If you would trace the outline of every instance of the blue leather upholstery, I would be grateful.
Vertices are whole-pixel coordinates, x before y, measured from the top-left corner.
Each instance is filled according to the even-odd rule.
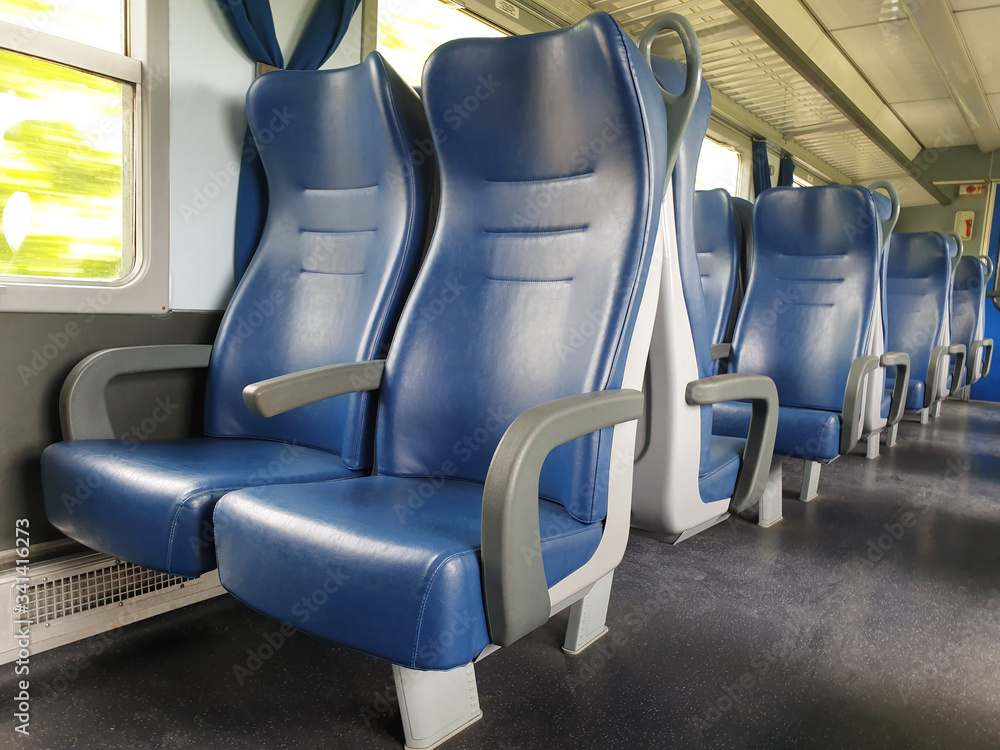
[[[713,343],[713,326],[707,311],[697,252],[694,197],[698,163],[711,115],[711,89],[703,82],[675,164],[672,181],[678,256],[684,295],[694,343],[700,379],[716,373],[710,350]],[[651,56],[651,66],[657,82],[666,91],[678,95],[684,91],[687,67],[682,63],[666,58]],[[712,407],[706,406],[701,408],[701,473],[708,472],[711,463]]]
[[[487,644],[478,559],[483,482],[498,441],[514,418],[527,408],[568,395],[619,387],[652,257],[666,172],[666,114],[656,84],[633,44],[609,16],[597,13],[567,30],[512,38],[456,40],[437,49],[424,66],[423,100],[435,136],[441,180],[439,223],[389,352],[378,411],[376,476],[345,482],[239,491],[223,497],[216,509],[220,577],[229,592],[269,615],[287,619],[292,603],[320,589],[328,571],[348,573],[336,595],[339,604],[301,624],[309,631],[368,654],[418,669],[445,669],[471,660]],[[576,569],[594,552],[606,513],[611,441],[605,431],[556,449],[544,466],[539,490],[546,575],[550,583]],[[453,128],[454,102],[479,89],[478,111]]]
[[[828,410],[780,406],[778,428],[774,450],[775,454],[825,463],[839,456],[842,421],[841,414]],[[741,402],[731,402],[716,406],[716,428],[720,433],[729,435],[748,434],[752,405]]]
[[[51,522],[64,533],[96,549],[148,567],[185,576],[197,576],[216,567],[211,530],[206,531],[214,504],[225,491],[248,485],[346,478],[371,471],[375,408],[370,395],[345,396],[267,420],[253,415],[243,402],[242,391],[247,383],[319,365],[372,359],[383,356],[424,251],[434,168],[417,144],[426,143],[430,133],[418,98],[375,52],[360,66],[331,71],[279,73],[258,78],[248,93],[248,113],[270,184],[269,214],[262,241],[223,318],[210,365],[206,413],[207,439],[176,443],[152,442],[132,447],[112,441],[84,441],[51,445],[42,458],[46,506]],[[84,503],[67,508],[63,495],[76,496],[80,477],[99,483]],[[191,548],[190,539],[207,539],[208,545]],[[284,466],[280,458],[290,452],[295,458]]]
[[[706,503],[729,499],[733,496],[746,444],[746,439],[721,436],[713,436],[710,462],[707,469],[699,472],[699,487],[702,501]]]
[[[887,392],[883,395],[880,407],[880,414],[883,419],[888,419],[891,409],[891,401],[892,403],[891,393]]]
[[[777,386],[781,407],[775,452],[820,461],[831,461],[839,452],[840,421],[849,371],[855,359],[863,354],[873,323],[881,234],[872,193],[854,185],[810,188],[772,188],[758,198],[754,214],[754,262],[733,343],[730,372],[759,374],[771,377]],[[749,425],[749,405],[729,404],[716,408],[717,434],[745,436],[743,412]]]
[[[284,107],[297,115],[260,150],[269,183],[269,217],[257,254],[234,296],[221,325],[212,359],[206,409],[206,433],[218,437],[255,437],[296,443],[340,454],[349,468],[359,470],[372,466],[373,393],[347,395],[267,419],[253,415],[243,403],[242,387],[277,375],[332,363],[362,361],[382,357],[418,267],[425,240],[434,165],[417,146],[430,137],[418,97],[375,53],[359,66],[323,72],[289,72],[257,79],[247,95],[248,118],[255,137],[266,140],[275,112]]]
[[[931,351],[939,344],[945,323],[945,313],[951,285],[951,261],[946,237],[937,233],[892,233],[885,274],[886,320],[886,346],[888,351],[902,351],[909,355],[911,362],[911,377],[906,407],[914,411],[926,407],[924,382],[928,374]],[[887,378],[886,387],[891,388],[892,380]]]
[[[953,288],[951,304],[951,321],[952,343],[966,345],[966,352],[972,352],[972,343],[976,340],[979,327],[979,318],[982,308],[982,301],[986,286],[985,267],[978,258],[971,256],[963,256],[954,272]],[[969,384],[973,370],[973,363],[968,361],[963,376],[963,385]]]
[[[473,661],[489,643],[484,610],[479,557],[483,485],[446,479],[436,484],[427,479],[380,476],[355,481],[246,489],[226,497],[218,506],[220,575],[224,586],[250,606],[309,633],[403,666],[424,669],[448,669]],[[602,535],[602,524],[580,524],[558,503],[540,500],[539,513],[544,569],[550,587],[583,564],[594,554]],[[304,619],[300,614],[302,597],[321,590],[330,578],[338,590],[330,592],[330,603]],[[277,543],[281,549],[263,555]]]
[[[740,248],[742,232],[729,195],[725,190],[696,191],[694,199],[696,248],[712,345],[725,342],[740,269]]]
[[[48,518],[57,528],[69,530],[73,538],[87,546],[149,568],[181,576],[195,577],[215,568],[214,534],[211,521],[214,506],[221,496],[236,488],[261,484],[307,482],[345,478],[358,475],[345,467],[341,458],[333,453],[274,441],[206,438],[190,440],[124,443],[112,440],[87,440],[56,443],[45,450],[43,460],[43,484]]]

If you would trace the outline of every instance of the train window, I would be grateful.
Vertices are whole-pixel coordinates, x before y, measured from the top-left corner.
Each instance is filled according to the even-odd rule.
[[[739,196],[738,192],[742,157],[738,150],[715,141],[707,137],[703,144],[698,165],[696,184],[696,190],[708,190],[722,188],[726,190],[733,196]]]
[[[0,0],[0,21],[17,25],[27,29],[27,39],[33,31],[37,31],[120,54],[125,54],[124,13],[124,0],[89,0],[85,2],[67,2],[63,0]]]
[[[392,0],[379,3],[377,49],[403,78],[415,86],[420,84],[424,62],[435,48],[450,40],[467,37],[494,37],[505,36],[502,32],[475,17],[439,0]]]
[[[90,0],[85,4],[38,0],[0,0],[0,23],[9,24],[0,56],[0,202],[3,214],[0,235],[0,275],[109,282],[127,277],[134,267],[133,106],[139,67],[125,56],[125,15],[121,0]]]

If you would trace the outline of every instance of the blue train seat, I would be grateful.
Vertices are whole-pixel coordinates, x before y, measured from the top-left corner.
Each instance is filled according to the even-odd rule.
[[[47,517],[59,530],[89,547],[155,570],[195,578],[215,568],[212,511],[224,493],[243,486],[350,478],[369,474],[373,458],[375,400],[371,394],[349,395],[270,420],[251,414],[240,393],[251,382],[301,369],[383,356],[424,251],[434,175],[433,164],[414,144],[426,142],[430,135],[419,99],[376,52],[362,64],[336,71],[271,73],[256,80],[247,95],[248,120],[259,141],[271,197],[266,228],[254,260],[234,293],[213,346],[163,346],[105,350],[83,360],[69,376],[62,393],[64,441],[48,447],[41,458]],[[118,442],[105,408],[105,388],[111,379],[127,372],[208,367],[204,438],[176,441]],[[269,127],[274,112],[287,108],[296,114],[281,131]]]
[[[739,285],[741,256],[744,239],[742,226],[736,212],[731,196],[723,188],[707,191],[696,191],[693,204],[695,239],[699,268],[704,294],[706,312],[712,345],[728,343],[730,339],[733,308]]]
[[[878,288],[878,266],[881,253],[881,227],[872,193],[860,186],[830,186],[809,188],[771,188],[757,199],[754,214],[754,262],[734,338],[728,371],[766,375],[774,380],[781,404],[774,453],[806,460],[800,499],[806,501],[816,497],[820,467],[853,450],[861,436],[867,376],[879,366],[879,358],[866,354],[871,342]],[[715,428],[718,434],[736,437],[744,434],[752,415],[749,403],[728,403],[715,407]]]
[[[879,457],[881,434],[886,433],[888,447],[895,445],[899,424],[903,416],[905,407],[905,383],[908,379],[909,369],[909,356],[904,352],[887,351],[885,344],[885,323],[884,274],[889,245],[893,231],[899,216],[900,206],[898,194],[891,183],[880,182],[870,186],[882,231],[882,243],[879,263],[878,286],[874,312],[874,324],[867,354],[879,357],[880,365],[869,377],[865,394],[863,439],[866,444],[866,455],[870,460]],[[896,392],[885,391],[885,376],[887,368],[902,374],[896,381],[900,384]]]
[[[989,374],[992,359],[993,341],[984,337],[985,295],[987,280],[990,275],[986,259],[972,256],[962,256],[954,272],[951,316],[953,342],[966,346],[968,354],[967,365],[960,384],[962,399],[969,400],[969,390],[974,383]]]
[[[949,394],[948,381],[955,387],[965,361],[964,345],[950,345],[949,309],[952,284],[952,257],[947,238],[939,233],[894,233],[890,245],[885,274],[886,308],[886,344],[888,348],[905,352],[909,355],[911,366],[905,406],[908,412],[919,415],[921,423],[927,423],[931,409]],[[949,376],[949,359],[955,357],[955,368]],[[886,388],[893,388],[896,380],[887,378]]]
[[[437,151],[441,183],[439,222],[377,382],[358,382],[352,364],[267,381],[246,388],[245,397],[262,414],[356,390],[378,391],[375,473],[352,481],[246,488],[224,496],[215,510],[219,572],[223,586],[249,606],[311,634],[391,663],[408,747],[429,749],[481,717],[472,662],[544,624],[553,613],[571,606],[568,650],[577,652],[602,635],[613,571],[623,557],[628,535],[632,457],[662,257],[657,239],[667,167],[667,117],[655,80],[630,39],[608,14],[595,14],[567,29],[513,38],[453,40],[434,51],[424,67],[422,92]],[[452,105],[486,81],[496,82],[461,128],[448,125]],[[297,603],[328,585],[331,570],[337,574],[330,605],[297,618]]]
[[[716,374],[713,347],[725,331],[739,264],[733,250],[737,241],[735,215],[727,194],[722,190],[698,197],[695,191],[697,164],[711,114],[711,93],[707,85],[702,85],[672,176],[672,190],[668,191],[665,209],[675,215],[676,234],[669,238],[646,384],[647,406],[645,441],[637,456],[632,520],[634,528],[672,542],[679,542],[723,520],[761,503],[770,470],[777,405],[775,386],[764,378]],[[736,398],[754,399],[755,425],[731,436],[713,435],[713,403]],[[666,91],[677,95],[684,87],[688,69],[681,63],[654,55],[650,61],[658,82]],[[710,257],[697,239],[696,218],[699,224],[713,226],[723,238]],[[780,501],[777,508],[762,509],[758,517],[763,526],[780,521]],[[712,217],[696,213],[697,204],[712,211]]]

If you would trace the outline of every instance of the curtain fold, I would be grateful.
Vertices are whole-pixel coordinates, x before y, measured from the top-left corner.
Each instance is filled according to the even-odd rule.
[[[255,252],[263,232],[268,205],[266,175],[249,127],[244,136],[238,192],[234,268],[236,282],[241,279]],[[291,70],[315,70],[322,66],[337,49],[361,0],[319,0],[288,65]],[[277,40],[269,0],[217,0],[251,60],[284,69],[284,59]]]
[[[795,169],[795,165],[791,157],[787,154],[782,156],[779,167],[778,187],[789,187],[793,186],[794,182],[793,178]]]
[[[752,144],[752,173],[755,196],[760,196],[762,192],[772,187],[771,181],[770,168],[768,160],[767,147],[766,141],[762,140],[754,140]]]

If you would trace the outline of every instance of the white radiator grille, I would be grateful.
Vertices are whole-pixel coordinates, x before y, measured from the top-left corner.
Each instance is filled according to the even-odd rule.
[[[50,577],[40,582],[30,584],[28,588],[28,619],[35,625],[40,624],[125,601],[141,595],[169,588],[184,583],[187,579],[162,573],[121,561],[111,561],[108,565],[94,570],[58,577]]]

